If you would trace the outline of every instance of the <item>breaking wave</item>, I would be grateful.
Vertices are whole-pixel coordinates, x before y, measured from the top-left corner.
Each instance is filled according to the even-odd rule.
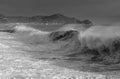
[[[56,30],[51,32],[43,31],[35,29],[32,28],[26,25],[18,25],[14,27],[16,31],[21,32],[27,32],[28,34],[28,36],[25,35],[25,36],[22,41],[23,41],[26,43],[38,44],[37,45],[38,47],[42,47],[46,48],[43,50],[49,52],[49,53],[57,56],[61,56],[70,58],[75,59],[79,59],[85,61],[95,62],[105,64],[110,64],[119,63],[120,61],[120,27],[118,26],[98,26],[84,27],[83,25],[75,24],[67,24],[69,25],[65,25],[59,29]]]
[[[72,26],[72,30],[71,27],[67,26],[67,30],[65,26],[65,31],[63,28],[58,31],[51,34],[51,38],[54,39],[51,41],[56,41],[52,43],[59,44],[63,42],[64,43],[60,46],[63,47],[58,51],[57,52],[59,53],[64,52],[63,56],[71,57],[76,59],[76,58],[87,61],[96,62],[96,61],[103,64],[108,64],[119,63],[120,61],[120,27],[118,26],[93,26],[84,30],[73,29],[73,27]],[[63,32],[62,30],[63,29]]]
[[[30,35],[36,35],[39,34],[37,35],[42,34],[48,34],[49,32],[38,30],[31,27],[25,24],[18,24],[14,26],[14,28],[17,32],[21,31],[19,32],[30,32]]]
[[[114,37],[120,36],[120,26],[94,26],[90,28],[85,31],[82,35],[82,37],[89,37],[90,36],[104,38],[113,38],[111,37],[115,38]]]

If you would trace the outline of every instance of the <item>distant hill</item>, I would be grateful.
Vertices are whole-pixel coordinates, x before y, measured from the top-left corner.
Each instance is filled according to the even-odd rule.
[[[87,24],[91,24],[93,23],[89,20],[87,20],[81,21],[73,17],[64,16],[64,15],[57,13],[58,14],[54,14],[49,16],[42,16],[40,15],[28,17],[26,16],[6,16],[2,14],[0,14],[0,23],[41,23],[46,24],[44,23],[48,24],[46,23],[51,24],[63,24],[76,23],[80,24],[83,23]]]

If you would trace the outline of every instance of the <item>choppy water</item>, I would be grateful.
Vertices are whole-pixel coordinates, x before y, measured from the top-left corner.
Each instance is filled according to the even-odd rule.
[[[89,64],[86,62],[81,62],[79,59],[75,60],[66,58],[59,56],[56,59],[53,54],[46,50],[46,43],[39,43],[39,46],[37,42],[35,45],[35,41],[42,39],[37,37],[39,36],[35,36],[35,39],[31,39],[34,37],[34,34],[32,38],[30,34],[32,32],[28,32],[24,31],[26,32],[19,32],[11,34],[12,33],[6,33],[0,32],[0,78],[3,79],[26,79],[24,78],[32,79],[30,78],[37,79],[53,79],[51,78],[63,79],[64,77],[68,78],[72,78],[73,77],[77,79],[78,78],[83,79],[88,77],[92,79],[97,78],[105,79],[107,77],[101,74],[109,75],[111,75],[117,78],[114,79],[119,79],[119,71],[115,71],[118,70],[119,70],[119,65],[115,65],[107,66],[95,64],[93,63]],[[110,78],[113,79],[113,77]],[[44,52],[45,51],[47,52]],[[94,73],[95,72],[97,73]]]

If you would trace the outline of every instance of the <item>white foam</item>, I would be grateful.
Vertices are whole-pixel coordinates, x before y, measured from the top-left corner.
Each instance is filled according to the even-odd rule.
[[[29,32],[30,37],[32,35],[41,35],[48,34],[50,32],[38,30],[24,24],[18,24],[13,28],[17,31],[19,31],[24,32],[22,31],[27,32]]]
[[[17,31],[34,31],[36,30],[28,26],[23,24],[18,24],[20,25],[17,25],[13,28]]]
[[[10,47],[4,44],[0,43],[0,48],[10,48]]]
[[[94,37],[107,38],[120,37],[120,26],[94,26],[90,28],[83,32],[83,33],[79,36],[83,38],[86,37],[90,37],[90,36]]]
[[[45,35],[51,33],[46,31],[34,30],[36,31],[33,31],[29,34],[32,35]]]

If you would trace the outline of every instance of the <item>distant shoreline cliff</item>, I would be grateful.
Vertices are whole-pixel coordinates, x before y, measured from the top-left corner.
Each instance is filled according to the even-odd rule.
[[[36,23],[47,24],[45,23],[50,24],[68,24],[72,23],[83,24],[81,23],[87,24],[91,24],[93,23],[89,20],[85,20],[81,21],[73,17],[64,16],[64,15],[57,13],[58,14],[54,14],[49,16],[40,16],[42,15],[28,17],[26,16],[6,16],[2,14],[0,14],[0,23]]]

